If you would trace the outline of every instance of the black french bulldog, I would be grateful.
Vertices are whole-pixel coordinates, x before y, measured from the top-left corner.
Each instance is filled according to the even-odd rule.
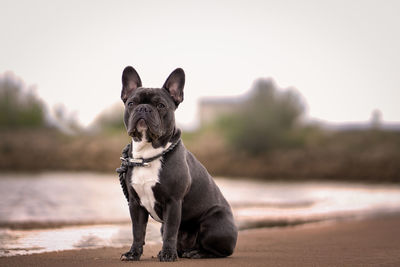
[[[141,79],[133,67],[128,66],[123,70],[121,98],[125,105],[124,121],[128,134],[133,138],[129,151],[129,160],[134,166],[127,169],[124,182],[128,192],[129,204],[133,233],[133,243],[130,250],[121,256],[121,260],[139,260],[143,252],[148,215],[162,224],[161,230],[163,243],[162,248],[158,255],[160,261],[177,261],[177,256],[185,258],[203,258],[226,257],[232,254],[236,245],[237,237],[237,231],[230,206],[205,168],[184,146],[180,139],[181,131],[175,127],[174,111],[183,100],[183,91],[185,80],[185,75],[183,70],[179,68],[173,71],[167,79],[162,88],[146,88],[142,87]]]

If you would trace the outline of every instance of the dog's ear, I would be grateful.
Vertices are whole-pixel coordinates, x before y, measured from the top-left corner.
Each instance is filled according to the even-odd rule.
[[[138,74],[134,68],[130,66],[128,66],[123,70],[122,79],[122,85],[121,98],[124,103],[125,103],[133,91],[142,86],[142,83],[140,78]]]
[[[183,100],[183,91],[185,83],[185,74],[182,68],[177,68],[170,74],[163,86],[163,88],[167,90],[171,96],[177,107]]]

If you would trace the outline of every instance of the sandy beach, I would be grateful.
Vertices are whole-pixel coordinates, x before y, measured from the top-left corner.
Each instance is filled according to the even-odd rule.
[[[287,228],[258,229],[242,231],[240,233],[236,250],[233,256],[221,259],[209,259],[195,260],[181,259],[174,263],[164,263],[169,266],[267,266],[400,266],[400,215],[371,219],[321,223]],[[109,248],[76,250],[0,258],[0,266],[119,266],[160,266],[156,256],[161,246],[147,246],[140,262],[121,262],[118,257],[129,248]]]

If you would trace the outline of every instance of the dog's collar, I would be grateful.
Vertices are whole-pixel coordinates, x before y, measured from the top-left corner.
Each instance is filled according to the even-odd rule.
[[[169,147],[159,154],[153,157],[144,159],[144,158],[137,159],[133,159],[129,157],[129,150],[131,149],[131,145],[130,143],[123,149],[122,153],[122,157],[120,157],[121,161],[121,165],[119,168],[115,169],[119,176],[119,180],[124,194],[128,202],[129,202],[129,197],[128,188],[125,179],[125,175],[127,172],[129,167],[146,167],[150,166],[150,162],[165,155],[171,151],[179,144],[180,140],[179,138],[176,142],[169,146]]]
[[[151,162],[165,155],[171,151],[179,144],[180,140],[179,138],[175,143],[173,143],[166,149],[162,152],[152,157],[148,158],[133,158],[129,157],[127,152],[129,151],[131,144],[128,144],[126,148],[128,148],[126,151],[124,150],[122,154],[122,157],[120,157],[121,161],[127,165],[129,167],[149,167]]]

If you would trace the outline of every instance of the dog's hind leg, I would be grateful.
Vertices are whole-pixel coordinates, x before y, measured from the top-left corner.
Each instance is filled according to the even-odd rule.
[[[197,249],[197,244],[196,242],[198,233],[198,229],[185,229],[181,227],[178,233],[177,250],[178,256],[181,258],[185,257],[188,251],[189,252],[194,250]]]
[[[232,213],[224,209],[216,209],[204,219],[200,225],[197,242],[197,248],[183,255],[189,258],[205,258],[226,257],[232,254],[236,245],[237,237],[237,229],[234,223]]]

